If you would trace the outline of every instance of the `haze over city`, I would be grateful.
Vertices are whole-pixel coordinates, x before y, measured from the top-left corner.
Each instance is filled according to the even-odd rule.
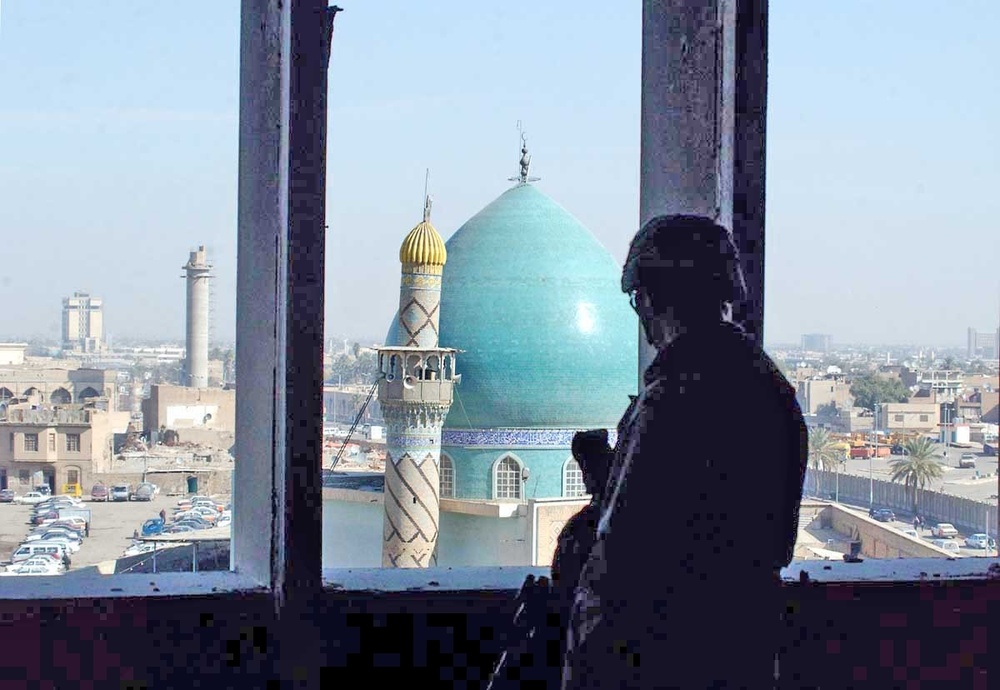
[[[766,340],[797,343],[801,333],[833,333],[834,341],[962,346],[967,327],[993,332],[1000,312],[998,277],[1000,153],[995,125],[1000,95],[982,87],[1000,56],[994,37],[1000,6],[987,1],[938,5],[898,2],[772,5],[770,12]],[[184,288],[180,268],[192,250],[204,244],[215,270],[212,340],[233,341],[235,325],[239,6],[237,2],[150,3],[5,0],[0,6],[0,225],[5,240],[0,285],[6,316],[0,338],[58,338],[61,299],[83,289],[104,299],[107,332],[116,338],[184,338]],[[398,304],[398,242],[421,218],[425,170],[429,168],[434,224],[445,238],[508,186],[518,164],[518,120],[525,129],[538,186],[581,220],[620,262],[638,225],[640,3],[510,2],[489,8],[450,0],[431,4],[396,2],[347,4],[336,25],[330,69],[329,204],[327,333],[362,338],[382,338]],[[941,45],[940,35],[963,37]]]

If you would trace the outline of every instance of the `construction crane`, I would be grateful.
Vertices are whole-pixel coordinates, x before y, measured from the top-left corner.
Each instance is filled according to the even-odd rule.
[[[340,448],[338,452],[327,471],[332,472],[342,458],[347,445],[356,429],[377,389],[378,382],[376,381],[371,387]]]

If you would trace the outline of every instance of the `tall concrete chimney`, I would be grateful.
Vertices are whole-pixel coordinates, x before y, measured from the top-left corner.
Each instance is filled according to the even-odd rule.
[[[204,388],[208,386],[208,331],[209,309],[209,283],[211,266],[207,262],[205,246],[200,246],[197,251],[192,251],[188,262],[183,268],[186,273],[187,302],[186,323],[186,354],[183,378],[183,384],[189,387]]]

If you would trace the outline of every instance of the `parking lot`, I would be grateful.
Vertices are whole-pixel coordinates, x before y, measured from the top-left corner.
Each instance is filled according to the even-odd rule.
[[[119,558],[131,542],[134,531],[140,529],[143,521],[157,516],[160,510],[165,510],[169,518],[179,497],[160,494],[148,502],[96,502],[84,499],[83,507],[91,510],[90,536],[84,539],[80,550],[71,556],[71,571]],[[32,528],[28,523],[32,510],[32,505],[0,504],[0,563],[8,563],[13,552]]]

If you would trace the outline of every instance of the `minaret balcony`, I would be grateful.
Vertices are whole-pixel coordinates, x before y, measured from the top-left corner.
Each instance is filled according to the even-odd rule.
[[[379,348],[379,363],[378,400],[383,401],[409,401],[450,405],[453,398],[454,385],[460,381],[461,375],[455,373],[455,357],[458,350],[451,348],[426,348],[398,346]]]

